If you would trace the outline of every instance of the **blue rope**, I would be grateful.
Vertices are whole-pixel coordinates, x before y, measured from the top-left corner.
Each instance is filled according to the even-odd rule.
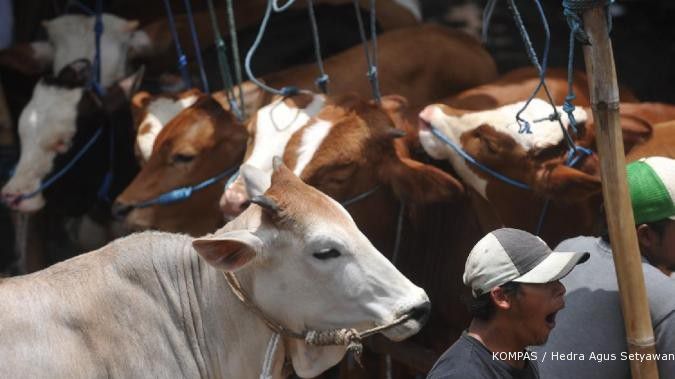
[[[100,137],[104,129],[101,126],[92,137],[83,147],[63,168],[46,180],[42,182],[40,186],[35,190],[27,194],[22,194],[16,198],[15,202],[18,203],[23,200],[33,197],[48,188],[52,185],[69,171],[95,143]]]
[[[174,40],[178,58],[178,67],[181,73],[182,78],[185,86],[188,88],[192,87],[190,75],[187,66],[187,59],[184,53],[180,43],[175,24],[171,7],[169,0],[163,0],[165,7],[169,24],[170,31]]]
[[[236,81],[238,86],[239,98],[239,109],[241,114],[240,116],[241,120],[247,119],[246,117],[243,90],[241,85],[243,82],[238,43],[237,33],[233,7],[233,0],[227,0],[227,11],[231,45],[234,62]]]
[[[376,17],[375,8],[375,0],[370,0],[370,27],[371,39],[370,46],[367,39],[364,25],[359,6],[358,0],[353,0],[359,31],[362,41],[368,66],[368,70],[367,75],[371,85],[374,99],[379,103],[381,100],[381,96],[378,77],[377,46]]]
[[[143,208],[155,205],[165,205],[186,200],[192,196],[192,194],[210,186],[227,177],[233,174],[237,169],[236,167],[232,167],[216,175],[193,186],[186,186],[178,188],[162,194],[152,199],[131,205],[134,208]]]
[[[341,203],[342,206],[346,208],[347,207],[364,199],[368,197],[377,191],[380,187],[380,185],[378,185],[373,188],[367,191],[342,202]]]
[[[184,0],[188,21],[189,26],[193,43],[193,46],[195,50],[196,58],[199,67],[203,88],[205,93],[210,93],[210,91],[201,55],[201,50],[195,26],[191,7],[190,0]]]
[[[319,37],[319,33],[315,13],[313,4],[313,0],[307,0],[311,27],[313,32],[313,40],[316,59],[318,67],[320,72],[320,76],[316,79],[315,83],[322,93],[326,94],[328,90],[327,86],[329,81],[329,77],[325,72],[321,54],[320,42]]]
[[[245,70],[250,80],[264,90],[271,93],[285,97],[293,96],[299,94],[299,88],[292,86],[288,86],[284,87],[279,90],[273,88],[257,80],[251,69],[251,61],[262,40],[270,20],[271,14],[273,10],[277,11],[285,9],[296,0],[289,1],[284,7],[279,8],[276,4],[276,0],[268,0],[268,2],[264,16],[258,33],[254,41],[245,58]]]
[[[531,187],[524,183],[505,176],[495,171],[479,162],[460,147],[452,141],[433,125],[429,125],[431,133],[437,138],[450,147],[467,161],[485,172],[506,183],[521,189],[529,190]]]

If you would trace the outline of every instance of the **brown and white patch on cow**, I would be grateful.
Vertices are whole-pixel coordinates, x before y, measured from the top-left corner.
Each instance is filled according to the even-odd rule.
[[[152,152],[155,140],[157,136],[166,125],[183,110],[193,105],[199,98],[202,94],[200,90],[192,89],[176,95],[160,95],[144,99],[143,101],[135,101],[148,95],[145,93],[140,93],[134,97],[134,106],[141,108],[137,123],[137,129],[136,148],[142,162],[147,162]]]
[[[486,198],[486,192],[487,180],[457,152],[434,136],[426,125],[430,125],[436,128],[458,146],[462,146],[466,150],[463,137],[473,132],[481,133],[480,128],[489,128],[497,134],[496,139],[500,136],[513,141],[519,148],[528,153],[535,153],[550,147],[559,145],[563,140],[563,133],[558,122],[547,119],[552,112],[551,104],[539,99],[534,99],[520,116],[524,120],[529,121],[531,133],[520,133],[521,126],[516,119],[516,114],[523,108],[524,102],[512,104],[488,111],[462,113],[443,105],[430,105],[419,114],[424,125],[419,132],[420,141],[429,155],[436,159],[449,159],[458,174],[479,193]],[[574,112],[575,119],[580,123],[587,121],[587,114],[583,109],[577,108]],[[555,109],[560,113],[562,124],[566,129],[569,125],[569,120],[560,106]]]
[[[326,100],[323,95],[313,94],[284,99],[278,98],[270,104],[260,109],[254,119],[255,125],[248,128],[252,133],[252,150],[244,163],[255,167],[271,174],[272,170],[272,157],[277,156],[282,156],[287,143],[295,132],[307,124],[311,118],[318,114],[324,107]]]

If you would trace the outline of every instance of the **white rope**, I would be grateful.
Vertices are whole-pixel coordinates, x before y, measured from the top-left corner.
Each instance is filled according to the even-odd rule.
[[[276,354],[278,348],[278,344],[280,339],[280,335],[278,333],[274,333],[269,341],[267,346],[263,363],[263,367],[262,371],[260,375],[260,379],[272,379],[272,372],[274,357]]]

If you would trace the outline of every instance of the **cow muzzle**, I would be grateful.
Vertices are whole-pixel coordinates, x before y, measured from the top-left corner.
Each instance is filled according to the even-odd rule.
[[[389,339],[396,341],[400,341],[409,337],[417,333],[425,324],[428,321],[431,310],[431,304],[428,299],[407,309],[399,314],[399,317],[403,316],[407,316],[408,318],[405,322],[383,331],[382,333]]]

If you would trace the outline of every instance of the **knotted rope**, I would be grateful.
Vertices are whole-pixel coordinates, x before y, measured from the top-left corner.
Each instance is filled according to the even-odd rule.
[[[353,328],[344,328],[324,330],[307,330],[301,333],[298,333],[286,328],[265,314],[249,297],[234,274],[230,272],[224,272],[226,281],[237,298],[254,313],[274,332],[280,335],[302,340],[309,345],[316,346],[346,346],[348,351],[352,353],[359,363],[361,354],[363,352],[362,339],[374,334],[378,333],[408,321],[412,316],[409,314],[402,316],[389,323],[360,332]]]

